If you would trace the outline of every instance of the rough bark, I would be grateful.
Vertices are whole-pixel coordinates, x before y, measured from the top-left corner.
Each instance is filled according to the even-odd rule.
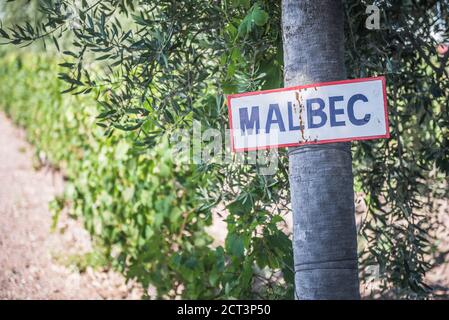
[[[293,240],[295,268],[295,290],[297,299],[359,299],[356,228],[354,214],[354,198],[351,147],[350,143],[336,143],[323,145],[311,145],[289,149],[289,173],[294,226]],[[344,43],[343,6],[340,0],[282,0],[282,17],[284,60],[284,74],[285,86],[291,86],[344,79],[346,76],[344,62]]]

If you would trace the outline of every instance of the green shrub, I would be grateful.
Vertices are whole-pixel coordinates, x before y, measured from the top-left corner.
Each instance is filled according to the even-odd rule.
[[[265,219],[270,216],[266,211],[244,217],[238,212],[227,219],[229,232],[224,248],[211,246],[212,240],[204,228],[212,223],[209,201],[204,200],[201,190],[212,189],[216,178],[206,170],[199,170],[195,165],[174,163],[169,145],[165,137],[158,139],[155,148],[139,148],[134,143],[137,132],[113,131],[105,135],[105,129],[96,125],[96,117],[100,112],[100,106],[94,104],[92,97],[83,95],[61,95],[65,85],[55,76],[59,70],[54,60],[45,55],[8,53],[1,56],[0,85],[1,107],[16,123],[26,129],[28,139],[35,147],[37,159],[61,168],[68,179],[64,195],[52,202],[56,220],[60,210],[67,205],[71,214],[83,220],[86,228],[99,243],[111,265],[130,278],[136,278],[146,288],[151,285],[157,288],[157,297],[218,298],[292,297],[292,274],[283,261],[291,262],[291,243],[287,236],[276,227],[280,217]],[[263,229],[264,237],[257,236],[255,231],[262,221],[268,221]],[[228,207],[231,213],[240,206],[241,199]],[[275,272],[284,269],[284,276],[290,281],[278,281],[281,274]],[[249,227],[237,221],[244,218]],[[268,273],[271,278],[267,280],[262,276]]]
[[[109,138],[105,138],[103,129],[95,125],[95,117],[98,113],[98,107],[82,96],[61,96],[62,84],[55,77],[57,70],[54,63],[45,57],[7,55],[2,58],[0,93],[2,97],[2,106],[17,124],[26,128],[28,140],[36,146],[36,152],[39,157],[61,167],[69,180],[62,203],[69,202],[72,212],[83,219],[89,232],[97,237],[105,247],[114,266],[130,277],[136,277],[144,285],[152,284],[157,287],[159,296],[176,295],[172,289],[182,284],[184,288],[182,295],[189,298],[206,297],[216,294],[215,289],[208,290],[207,278],[203,277],[204,272],[218,271],[223,266],[216,263],[215,256],[223,255],[223,249],[210,249],[211,238],[205,233],[204,227],[211,224],[210,212],[194,201],[197,186],[208,182],[203,174],[194,175],[188,165],[177,165],[173,163],[166,139],[161,140],[155,149],[147,151],[132,150],[133,140],[132,136],[115,133]]]

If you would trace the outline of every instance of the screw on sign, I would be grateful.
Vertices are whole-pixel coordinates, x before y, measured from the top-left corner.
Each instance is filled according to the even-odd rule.
[[[230,122],[232,147],[234,151],[248,151],[252,150],[337,142],[385,138],[389,138],[389,133],[385,77],[374,77],[315,84],[279,89],[230,95],[228,97],[228,107]]]

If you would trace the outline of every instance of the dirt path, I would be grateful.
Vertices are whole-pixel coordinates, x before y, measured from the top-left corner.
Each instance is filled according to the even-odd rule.
[[[32,149],[25,141],[24,132],[14,127],[9,119],[0,112],[0,299],[139,299],[142,291],[132,283],[126,284],[124,278],[119,274],[105,270],[94,271],[89,267],[83,272],[78,271],[74,265],[58,262],[62,258],[74,255],[81,256],[92,249],[89,236],[79,223],[66,217],[60,217],[59,228],[65,232],[50,232],[52,220],[47,203],[63,189],[63,180],[61,175],[45,169],[35,170],[32,163],[33,155]]]

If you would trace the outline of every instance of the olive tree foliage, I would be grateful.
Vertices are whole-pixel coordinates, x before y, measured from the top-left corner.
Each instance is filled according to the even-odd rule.
[[[280,1],[264,0],[157,0],[49,1],[39,0],[40,19],[31,19],[16,24],[5,21],[0,30],[1,42],[25,46],[37,41],[51,43],[61,52],[63,72],[58,77],[68,84],[65,92],[73,94],[94,93],[103,110],[98,116],[98,125],[104,127],[105,135],[112,135],[115,130],[136,131],[136,148],[153,148],[161,137],[181,129],[191,129],[196,126],[221,129],[224,142],[228,118],[224,95],[231,93],[283,87],[283,62]],[[376,292],[397,297],[424,297],[433,293],[425,280],[425,273],[434,266],[437,250],[434,239],[437,225],[431,199],[447,197],[447,178],[449,171],[449,124],[447,56],[439,57],[434,48],[447,34],[449,1],[373,1],[380,10],[380,29],[366,29],[366,8],[371,2],[356,0],[348,0],[344,2],[346,42],[346,68],[348,77],[353,78],[385,74],[387,78],[391,138],[387,140],[366,141],[353,144],[354,169],[356,190],[368,208],[359,216],[359,259],[362,282],[375,281],[378,285]],[[293,297],[293,266],[291,241],[282,228],[283,216],[289,212],[288,168],[285,150],[279,150],[279,167],[274,175],[262,175],[258,163],[199,162],[194,169],[209,174],[216,183],[206,188],[199,187],[204,205],[212,208],[225,203],[227,211],[226,267],[220,278],[216,297]],[[60,39],[67,35],[72,42],[70,46],[60,46]],[[5,12],[14,1],[4,6]]]
[[[387,291],[393,296],[414,297],[431,293],[431,287],[427,286],[423,277],[426,271],[436,265],[430,257],[436,250],[435,232],[438,222],[430,197],[447,197],[449,165],[448,96],[448,73],[447,56],[439,57],[435,50],[437,45],[448,40],[449,1],[378,1],[381,14],[380,30],[365,30],[363,19],[357,19],[364,7],[359,3],[347,3],[347,69],[350,77],[362,77],[386,73],[388,84],[388,93],[391,139],[382,141],[358,144],[354,150],[355,174],[366,196],[368,211],[361,224],[361,241],[366,244],[360,258],[364,265],[371,263],[380,265],[379,275],[387,281],[381,281],[381,290]]]

